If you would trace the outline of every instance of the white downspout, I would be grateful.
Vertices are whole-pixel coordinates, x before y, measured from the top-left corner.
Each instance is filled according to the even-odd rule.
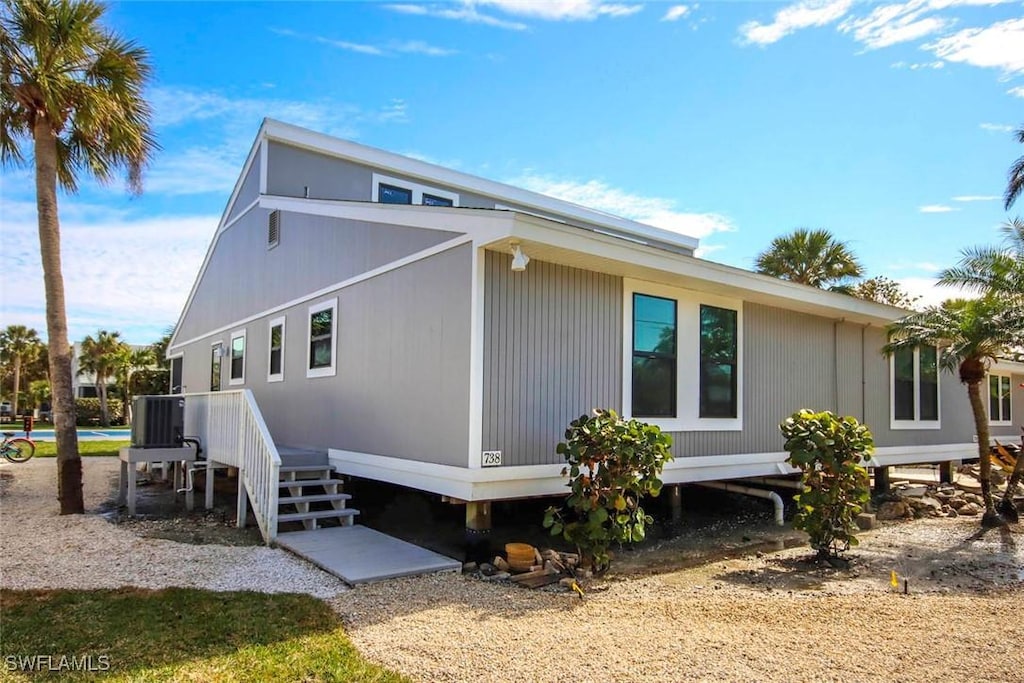
[[[776,526],[784,526],[784,521],[783,512],[784,506],[782,498],[775,492],[762,489],[753,488],[724,482],[697,482],[697,484],[704,487],[728,491],[771,500],[774,505],[774,513]]]

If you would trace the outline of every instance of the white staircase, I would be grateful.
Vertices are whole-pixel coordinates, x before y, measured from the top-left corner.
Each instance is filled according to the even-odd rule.
[[[326,454],[283,447],[279,447],[281,458],[277,521],[280,531],[283,524],[300,524],[306,530],[312,530],[324,526],[352,526],[359,511],[346,506],[351,497],[342,491],[343,481],[333,478],[334,467],[328,464]]]

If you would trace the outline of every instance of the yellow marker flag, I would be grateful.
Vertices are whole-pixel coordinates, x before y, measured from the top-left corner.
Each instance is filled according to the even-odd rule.
[[[896,571],[891,571],[890,583],[893,588],[898,588],[898,579]]]

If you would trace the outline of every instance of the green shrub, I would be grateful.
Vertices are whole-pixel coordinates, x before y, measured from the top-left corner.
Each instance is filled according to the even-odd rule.
[[[552,535],[559,535],[577,547],[584,565],[599,573],[605,571],[611,563],[607,548],[613,543],[640,542],[646,537],[645,527],[654,521],[641,507],[642,497],[659,495],[662,485],[659,476],[665,463],[671,460],[671,438],[657,427],[635,420],[624,421],[612,410],[597,409],[593,417],[584,415],[571,423],[565,434],[566,441],[558,444],[556,451],[565,457],[568,464],[561,474],[570,478],[571,493],[565,501],[568,512],[554,506],[547,509],[543,523]]]
[[[92,426],[101,420],[100,403],[98,398],[76,398],[76,424],[82,426]],[[119,399],[108,398],[107,402],[109,418],[112,425],[124,424],[123,402]]]
[[[852,417],[838,418],[829,411],[815,413],[806,409],[795,413],[780,424],[780,429],[786,440],[784,449],[790,454],[786,461],[802,472],[803,491],[796,496],[798,509],[793,526],[809,534],[811,547],[817,550],[820,559],[834,558],[856,544],[856,518],[869,497],[868,474],[863,464],[873,450],[873,439],[869,429]]]

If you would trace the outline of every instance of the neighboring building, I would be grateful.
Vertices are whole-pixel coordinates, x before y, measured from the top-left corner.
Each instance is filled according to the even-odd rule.
[[[570,420],[601,406],[659,425],[672,434],[674,459],[663,476],[667,484],[788,473],[778,423],[799,408],[827,409],[865,421],[876,437],[875,465],[956,460],[977,454],[966,393],[954,375],[937,372],[934,348],[883,357],[884,327],[904,311],[695,258],[698,240],[548,197],[266,119],[257,136],[171,340],[172,382],[186,393],[251,388],[275,443],[326,451],[341,473],[401,484],[468,502],[564,493],[563,462],[554,450]],[[1024,364],[1002,364],[993,368],[992,430],[996,438],[1013,439],[1024,414]]]
[[[72,356],[72,381],[73,395],[77,398],[98,398],[98,387],[94,373],[86,372],[79,374],[82,341],[71,344]],[[129,345],[133,351],[143,350],[150,347],[147,345]],[[108,388],[116,385],[116,377],[109,377]],[[159,368],[157,363],[153,368]]]

